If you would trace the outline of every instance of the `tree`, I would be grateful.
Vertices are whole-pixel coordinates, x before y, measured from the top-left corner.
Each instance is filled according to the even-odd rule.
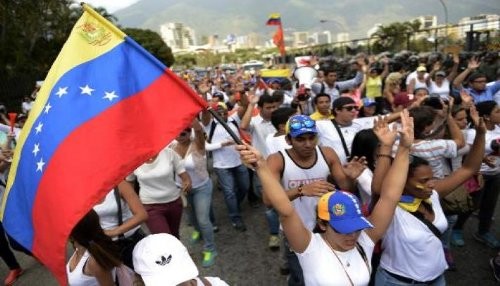
[[[375,52],[388,51],[395,51],[399,50],[406,49],[410,40],[409,37],[419,31],[421,24],[419,20],[415,20],[411,22],[395,22],[388,25],[382,25],[378,28],[377,32],[373,35],[375,39],[374,43],[373,48]]]
[[[123,30],[125,33],[136,41],[159,60],[169,67],[173,65],[175,61],[174,57],[171,50],[163,40],[159,34],[151,30],[134,28],[124,28]]]

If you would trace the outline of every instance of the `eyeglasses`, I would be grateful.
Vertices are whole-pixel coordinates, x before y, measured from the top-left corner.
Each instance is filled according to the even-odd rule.
[[[295,119],[291,119],[289,125],[291,130],[299,130],[302,128],[311,128],[315,126],[315,121],[310,119],[302,120]]]
[[[343,106],[342,109],[344,109],[348,111],[352,111],[354,110],[358,111],[359,109],[359,107],[357,106]]]

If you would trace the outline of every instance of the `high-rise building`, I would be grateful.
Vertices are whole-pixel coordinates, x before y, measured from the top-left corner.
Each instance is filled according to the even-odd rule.
[[[320,32],[316,32],[311,35],[312,44],[319,45],[332,43],[332,36],[330,31],[324,31]]]
[[[160,34],[165,43],[174,51],[179,50],[186,49],[190,46],[196,45],[195,37],[195,33],[193,29],[187,27],[182,23],[166,23],[160,26]]]
[[[490,15],[484,14],[479,15],[471,17],[465,17],[459,20],[458,25],[459,23],[459,31],[461,37],[466,37],[466,32],[470,31],[472,26],[472,31],[485,31],[487,30],[492,31],[496,31],[500,30],[500,16],[494,14]]]
[[[300,47],[309,44],[309,32],[305,31],[307,32],[294,32],[293,35],[293,46],[296,47]]]

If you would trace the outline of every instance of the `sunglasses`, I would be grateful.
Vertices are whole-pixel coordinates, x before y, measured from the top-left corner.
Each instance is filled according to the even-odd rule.
[[[344,109],[348,111],[352,111],[354,110],[358,111],[359,109],[359,107],[355,106],[343,106],[342,109]]]
[[[315,126],[315,121],[310,119],[303,120],[291,119],[289,125],[291,130],[299,130],[303,128],[311,128]]]

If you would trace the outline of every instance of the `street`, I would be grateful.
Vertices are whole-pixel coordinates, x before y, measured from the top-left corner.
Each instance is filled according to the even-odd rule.
[[[247,232],[237,232],[230,224],[227,215],[221,191],[214,191],[214,199],[215,213],[220,231],[215,234],[218,254],[215,265],[208,269],[202,269],[201,262],[202,242],[190,246],[188,239],[192,229],[186,224],[184,215],[181,231],[182,240],[188,248],[194,260],[199,266],[201,275],[220,277],[231,285],[286,285],[286,277],[279,274],[279,252],[271,252],[267,246],[268,234],[263,205],[256,209],[251,208],[246,200],[243,204],[243,216],[248,228]],[[497,252],[473,240],[472,234],[477,222],[476,218],[472,217],[466,224],[465,235],[466,246],[452,249],[459,269],[455,272],[448,271],[446,274],[447,284],[455,286],[466,285],[496,285],[487,260]],[[20,253],[15,252],[25,272],[14,285],[57,285],[51,274],[35,260]],[[0,263],[0,277],[5,277],[7,270],[5,263]],[[495,216],[496,221],[500,221],[498,208]]]

